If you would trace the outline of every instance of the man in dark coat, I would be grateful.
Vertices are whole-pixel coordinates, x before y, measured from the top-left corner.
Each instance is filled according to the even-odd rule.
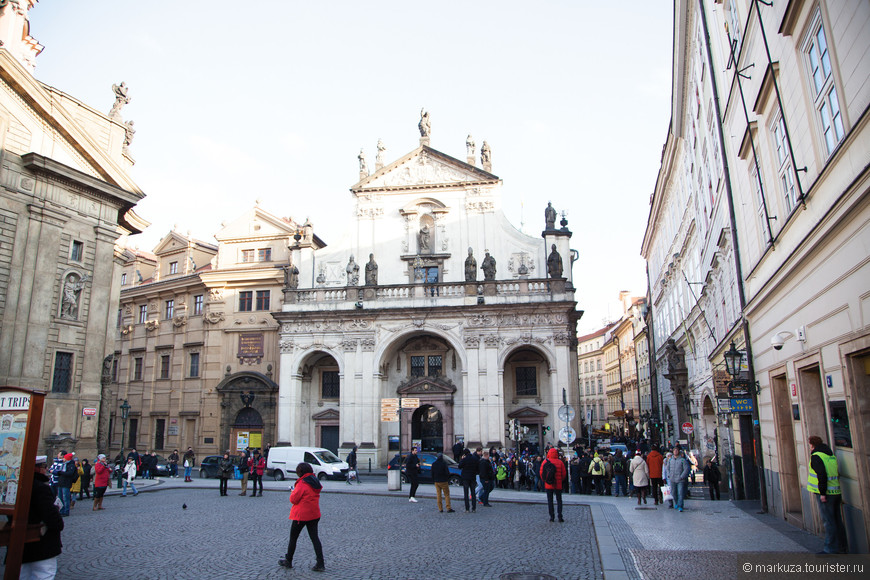
[[[480,495],[480,500],[484,507],[491,507],[488,500],[489,495],[494,488],[495,474],[492,465],[489,452],[484,451],[479,464],[479,476],[483,489]]]
[[[358,484],[360,483],[359,473],[357,467],[357,452],[358,446],[354,445],[351,452],[348,454],[347,459],[348,468],[347,475],[347,482],[350,486],[351,482],[352,473],[355,478]]]
[[[405,475],[410,484],[409,502],[416,503],[419,501],[415,497],[419,482],[419,475],[421,471],[421,466],[419,458],[417,454],[417,447],[412,447],[411,452],[407,457],[405,464]]]
[[[57,557],[62,551],[61,532],[64,528],[64,521],[56,507],[54,494],[48,484],[49,478],[47,474],[47,456],[37,456],[34,472],[28,517],[28,524],[42,524],[45,530],[39,541],[25,543],[22,554],[21,578],[36,577],[55,577],[57,569]]]
[[[444,458],[443,454],[439,454],[437,458],[432,464],[431,469],[431,473],[436,491],[437,503],[439,512],[443,512],[442,496],[446,496],[446,506],[448,514],[454,512],[451,506],[451,502],[449,486],[450,473],[449,468]]]
[[[459,462],[459,466],[463,485],[463,493],[465,504],[465,511],[468,512],[470,507],[472,512],[476,511],[477,498],[476,495],[476,479],[479,473],[479,467],[480,457],[475,453],[471,453],[468,449],[464,449],[462,457]],[[470,497],[470,505],[469,502],[469,495]]]
[[[455,461],[459,461],[462,455],[464,449],[464,445],[462,441],[458,441],[453,445],[452,449]]]

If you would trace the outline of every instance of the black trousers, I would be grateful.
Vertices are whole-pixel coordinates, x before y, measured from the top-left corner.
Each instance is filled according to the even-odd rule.
[[[258,482],[259,484],[259,493],[262,494],[263,488],[262,479],[262,475],[255,474],[251,474],[249,479],[252,481],[252,496],[256,493]]]
[[[222,496],[227,495],[227,487],[228,479],[223,477],[219,478],[220,484],[220,495]]]
[[[316,563],[322,565],[324,561],[322,546],[318,534],[319,517],[318,519],[306,521],[300,521],[292,520],[290,536],[286,557],[287,562],[292,563],[298,538],[303,528],[308,528],[308,533],[313,545],[316,557]]]
[[[414,498],[419,485],[419,481],[418,476],[414,475],[415,476],[408,475],[408,479],[411,487],[410,488],[409,498]]]
[[[477,485],[476,480],[472,480],[462,479],[463,487],[463,493],[466,511],[470,510],[476,511],[477,500],[476,493],[476,487]],[[470,496],[470,508],[469,505],[469,494]]]
[[[719,487],[719,482],[711,480],[712,481],[707,482],[708,487],[711,500],[719,500],[721,499]]]
[[[562,500],[562,490],[560,489],[552,490],[547,488],[546,492],[548,504],[548,508],[550,519],[553,520],[555,516],[553,500],[555,495],[556,500],[558,517],[562,519],[562,509],[563,505]]]

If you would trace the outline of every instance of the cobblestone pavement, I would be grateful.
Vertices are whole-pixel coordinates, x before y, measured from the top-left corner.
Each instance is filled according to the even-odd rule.
[[[426,486],[422,486],[418,504],[409,503],[404,492],[385,496],[325,492],[321,497],[322,518],[320,528],[327,569],[325,575],[309,571],[315,558],[306,532],[300,537],[292,571],[281,568],[276,563],[286,550],[290,525],[287,481],[280,491],[266,491],[262,498],[240,497],[237,490],[222,498],[215,489],[167,488],[124,498],[108,497],[104,503],[105,511],[93,512],[89,501],[79,502],[65,522],[64,550],[59,559],[58,579],[118,578],[133,579],[202,578],[439,579],[496,579],[509,572],[547,574],[559,579],[601,578],[602,574],[588,506],[565,506],[565,524],[549,523],[545,504],[501,503],[466,514],[460,501],[453,504],[456,513],[438,513],[435,500],[425,496]],[[326,487],[337,488],[332,481]]]

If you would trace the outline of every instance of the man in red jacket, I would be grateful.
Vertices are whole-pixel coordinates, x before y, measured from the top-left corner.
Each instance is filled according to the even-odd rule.
[[[316,557],[316,563],[312,571],[324,571],[325,567],[322,546],[318,534],[318,526],[321,515],[319,501],[322,485],[314,474],[311,465],[305,462],[300,462],[296,469],[298,480],[291,493],[290,500],[292,506],[289,517],[292,521],[290,537],[286,557],[279,560],[279,565],[286,568],[292,568],[292,560],[295,552],[297,540],[302,530],[307,527],[312,542]]]
[[[550,522],[554,521],[554,512],[553,497],[556,496],[557,509],[559,522],[564,522],[562,511],[562,487],[566,474],[565,466],[559,455],[557,448],[551,448],[547,453],[547,459],[541,465],[540,475],[545,487],[548,503]],[[556,467],[554,476],[552,475],[552,468],[548,466]]]
[[[651,485],[651,492],[653,496],[655,505],[664,504],[661,495],[663,458],[657,445],[653,445],[651,450],[648,454],[646,459],[648,466]]]

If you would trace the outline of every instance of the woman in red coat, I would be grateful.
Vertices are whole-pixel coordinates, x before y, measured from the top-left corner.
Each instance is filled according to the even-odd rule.
[[[112,470],[107,464],[107,460],[105,454],[100,454],[93,466],[95,472],[94,483],[94,494],[93,511],[104,509],[102,505],[104,495],[110,484],[110,479]]]
[[[291,493],[290,500],[292,506],[289,517],[292,522],[289,542],[285,558],[279,559],[279,565],[288,568],[292,568],[292,561],[295,551],[297,540],[303,528],[307,527],[314,549],[316,557],[316,563],[312,570],[321,572],[325,570],[322,546],[318,536],[318,526],[321,515],[319,501],[322,485],[314,474],[311,465],[301,461],[296,468],[298,480]]]
[[[549,516],[549,521],[553,522],[555,518],[553,500],[555,494],[559,522],[564,522],[562,511],[562,495],[563,481],[566,475],[566,471],[565,466],[556,448],[550,448],[547,453],[547,459],[542,463],[540,471],[540,476],[545,485],[545,490],[547,495]],[[545,473],[548,464],[555,466],[555,477],[552,483],[548,483]]]

